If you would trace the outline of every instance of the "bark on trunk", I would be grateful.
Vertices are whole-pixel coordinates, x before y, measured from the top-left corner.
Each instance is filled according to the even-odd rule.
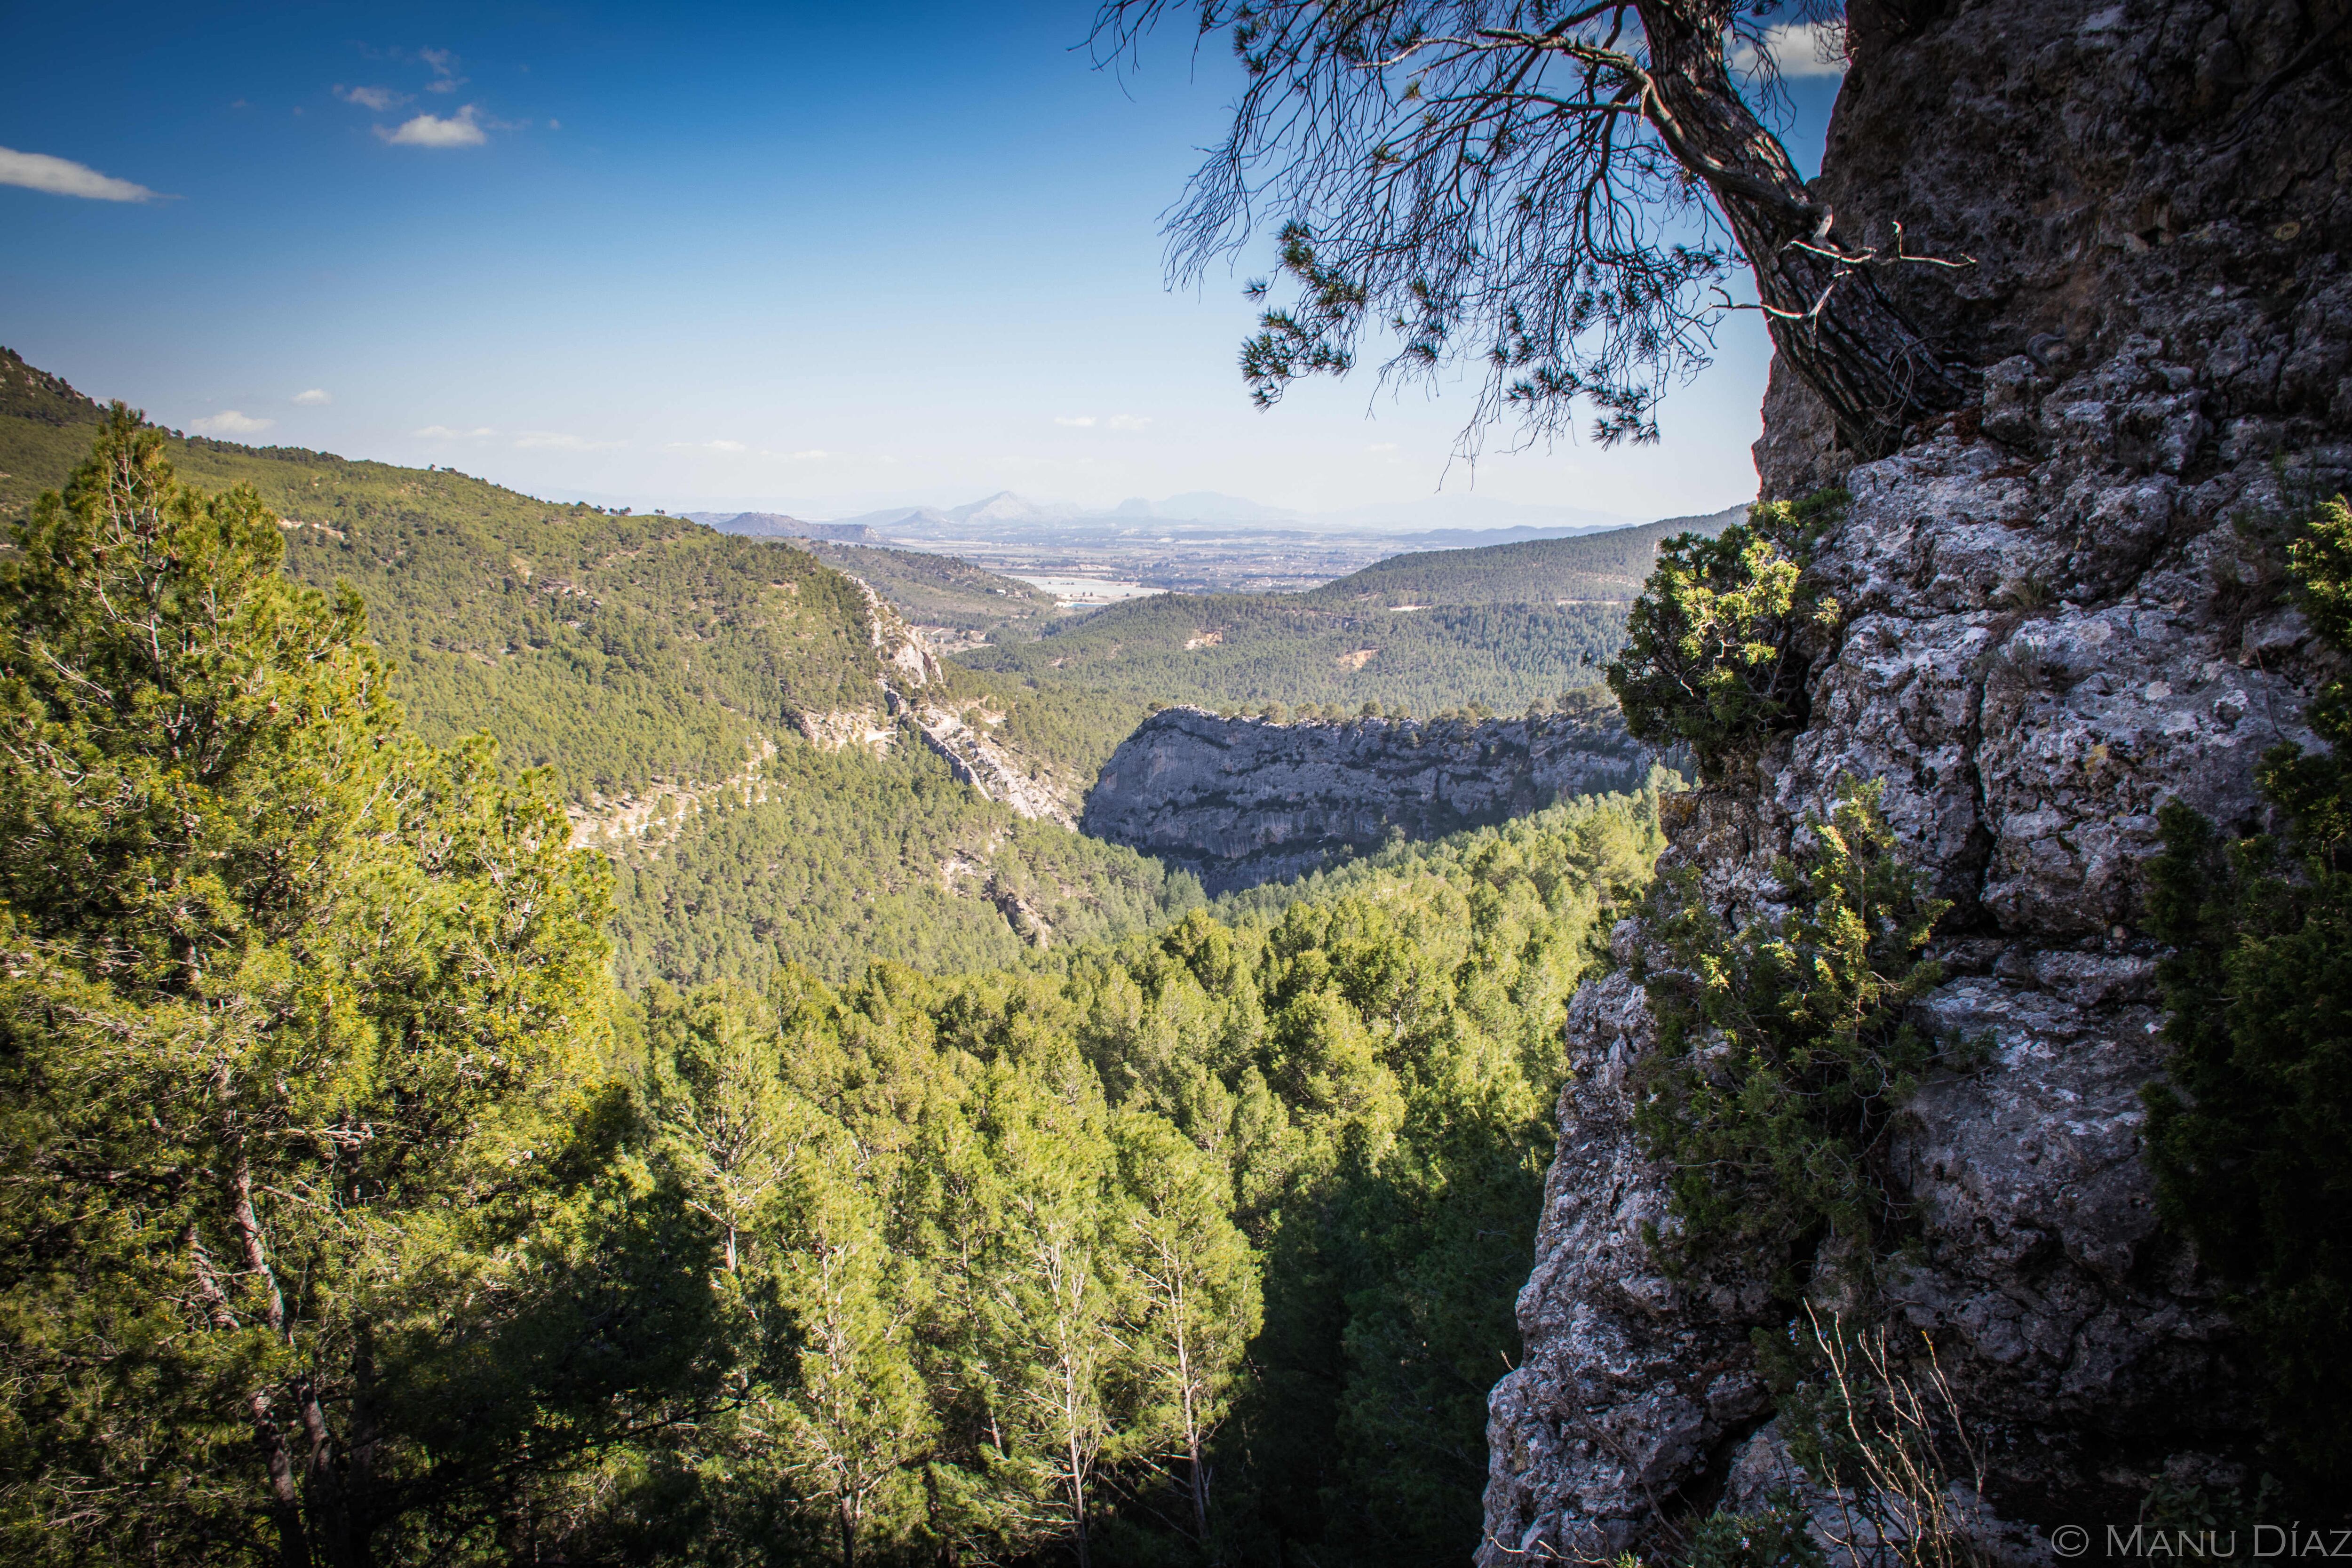
[[[1829,245],[1833,215],[1812,198],[1778,139],[1755,118],[1731,81],[1723,49],[1726,16],[1713,5],[1648,0],[1637,6],[1649,39],[1653,90],[1645,110],[1676,160],[1706,182],[1750,264],[1776,349],[1829,405],[1842,442],[1867,458],[1891,452],[1911,425],[1960,406],[1969,395],[1964,375],[1937,353],[1881,288],[1872,268],[1842,263],[1808,247]],[[1855,236],[1841,236],[1848,251],[1859,249]]]

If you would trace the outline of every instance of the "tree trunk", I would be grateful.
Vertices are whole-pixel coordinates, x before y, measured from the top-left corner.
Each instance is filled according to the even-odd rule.
[[[1205,1545],[1208,1536],[1206,1486],[1202,1466],[1200,1437],[1194,1403],[1194,1388],[1190,1367],[1189,1350],[1181,1326],[1178,1338],[1179,1373],[1182,1394],[1184,1429],[1187,1449],[1189,1486],[1195,1517],[1197,1541]]]
[[[1677,161],[1708,184],[1752,270],[1777,353],[1822,397],[1832,412],[1841,441],[1867,459],[1893,451],[1910,425],[1960,406],[1969,395],[1963,374],[1946,363],[1881,289],[1870,268],[1839,261],[1806,246],[1831,248],[1832,214],[1809,193],[1778,139],[1758,121],[1732,83],[1724,54],[1727,9],[1702,0],[1643,0],[1638,8],[1649,40],[1652,89],[1644,111]],[[1838,237],[1848,251],[1862,248],[1851,235]]]
[[[842,1568],[855,1568],[856,1557],[856,1524],[851,1500],[844,1496],[837,1502],[837,1517],[840,1540]]]
[[[1084,1488],[1084,1465],[1079,1443],[1073,1426],[1068,1444],[1073,1515],[1078,1568],[1090,1568],[1090,1545],[1088,1538]]]
[[[257,1442],[264,1453],[271,1491],[267,1511],[278,1534],[279,1568],[312,1568],[299,1487],[292,1459],[274,1417],[268,1393],[257,1391],[249,1395],[248,1405]]]

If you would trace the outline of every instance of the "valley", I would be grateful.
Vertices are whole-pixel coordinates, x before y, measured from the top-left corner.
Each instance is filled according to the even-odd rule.
[[[1251,595],[1307,592],[1387,558],[1433,551],[1473,550],[1537,540],[1619,531],[1637,522],[1577,509],[1515,505],[1465,496],[1438,496],[1314,517],[1208,492],[1176,497],[1157,504],[1138,500],[1102,512],[1003,492],[957,508],[887,509],[834,522],[808,522],[772,513],[691,513],[720,529],[761,537],[804,537],[815,542],[890,546],[955,557],[1020,579],[1116,584],[1162,592]]]
[[[1528,1246],[1563,1007],[1659,849],[1660,773],[1587,689],[1529,720],[1484,721],[1533,637],[1561,629],[1582,659],[1606,656],[1623,607],[1515,605],[1462,559],[1428,579],[1459,604],[1394,613],[1360,583],[1284,596],[1154,595],[1084,616],[967,561],[870,542],[729,535],[685,519],[551,505],[465,475],[172,436],[118,420],[11,357],[0,360],[0,445],[10,478],[64,484],[84,443],[167,492],[154,517],[246,517],[219,537],[278,570],[219,580],[296,595],[230,635],[318,616],[339,668],[371,670],[362,625],[392,663],[395,708],[293,709],[295,727],[388,726],[376,742],[329,749],[392,772],[347,800],[361,824],[387,789],[417,816],[394,832],[338,828],[356,866],[477,867],[436,921],[499,921],[497,948],[477,932],[391,983],[330,981],[387,1018],[418,1004],[473,1025],[436,988],[472,984],[483,953],[565,942],[546,1004],[608,1017],[606,1109],[648,1145],[666,1239],[599,1208],[557,1217],[577,1256],[558,1288],[732,1301],[737,1262],[751,1261],[809,1323],[829,1311],[793,1260],[811,1234],[890,1237],[889,1266],[856,1286],[865,1307],[920,1326],[861,1355],[920,1396],[893,1407],[947,1500],[928,1502],[905,1470],[863,1530],[880,1551],[919,1540],[1027,1563],[1062,1538],[1053,1497],[1098,1476],[1156,1497],[1166,1469],[1104,1455],[1068,1484],[1003,1465],[1005,1449],[1052,1456],[1053,1425],[1014,1404],[975,1428],[956,1409],[1003,1386],[971,1367],[1045,1365],[1034,1324],[1126,1346],[1102,1373],[1146,1388],[1167,1342],[1205,1369],[1192,1426],[1125,1393],[1103,1412],[1125,1442],[1230,1445],[1220,1507],[1247,1540],[1400,1563],[1458,1544],[1472,1525],[1486,1364],[1515,1343],[1504,1282]],[[1302,706],[1342,679],[1396,696],[1372,658],[1331,659],[1365,620],[1408,625],[1423,668],[1410,695],[1456,710],[1448,720],[1223,719],[1142,695],[1215,685],[1138,674],[1134,616],[1212,616],[1250,681]],[[729,1411],[614,1440],[645,1478],[614,1486],[523,1466],[512,1480],[597,1542],[731,1541],[730,1522],[685,1523],[663,1499],[681,1484],[719,1504],[772,1494],[773,1472],[726,1455],[738,1417]],[[84,518],[133,542],[77,555],[97,571],[215,571],[209,534],[128,528],[86,479],[68,507],[16,513],[32,550],[0,561],[38,574]],[[729,1161],[787,1137],[873,1152],[771,1202],[730,1209]],[[294,941],[346,922],[362,956],[410,940],[423,916],[364,912],[380,870],[320,882]],[[1032,1262],[1079,1237],[1104,1291],[1075,1302],[1030,1296]],[[1101,1226],[1091,1199],[1041,1215],[1025,1194],[1073,1180],[1080,1193],[1133,1193],[1143,1240]],[[661,1338],[749,1367],[751,1320],[732,1310]],[[522,1025],[499,1056],[587,1066],[564,1028]],[[1173,1328],[1150,1304],[1172,1262],[1215,1309]],[[603,1352],[651,1399],[678,1386],[651,1346]],[[1544,590],[1622,568],[1624,545],[1577,552]],[[464,1516],[473,1496],[422,1479],[405,1494]],[[722,1215],[727,1262],[697,1285],[677,1271],[714,1246]],[[1369,1366],[1348,1348],[1369,1336],[1420,1343]],[[388,1126],[384,1088],[328,1087]],[[1419,1174],[1402,1187],[1358,1152],[1391,1148]],[[1023,649],[1096,649],[1066,676]],[[800,1395],[763,1377],[748,1418]],[[1156,795],[1168,736],[1195,746]],[[403,1349],[397,1376],[447,1376]],[[1152,1512],[1111,1523],[1141,1542]],[[1239,735],[1265,754],[1228,768]],[[861,1427],[861,1453],[902,1440]],[[302,679],[266,660],[247,679]],[[506,1340],[492,1364],[530,1364]]]
[[[1030,963],[1049,946],[1150,929],[1201,905],[1205,894],[1190,869],[1073,830],[1101,768],[1155,703],[1353,715],[1366,703],[1428,716],[1562,708],[1561,727],[1606,724],[1589,690],[1622,629],[1625,589],[1669,525],[1447,552],[1396,555],[1333,582],[1318,575],[1376,553],[1369,535],[1338,541],[1247,524],[1152,521],[1227,541],[1229,564],[1194,581],[1289,582],[1279,562],[1313,567],[1306,593],[1152,593],[1077,614],[1035,585],[963,557],[905,546],[871,520],[813,526],[779,514],[721,515],[724,531],[682,517],[547,503],[463,474],[174,435],[165,445],[187,479],[212,489],[247,483],[281,519],[289,574],[323,588],[348,582],[366,603],[370,634],[399,666],[397,694],[416,732],[438,744],[490,733],[503,770],[551,769],[579,841],[609,856],[618,875],[615,972],[626,985],[756,979],[781,962],[845,981],[876,960],[951,973]],[[63,382],[0,352],[0,506],[21,518],[37,488],[62,484],[101,411]],[[993,518],[911,517],[900,533],[982,532],[1005,563],[1144,571],[1143,560],[1086,518],[1035,523],[999,499]],[[1009,559],[1033,525],[1045,535],[1029,556]],[[1514,602],[1528,594],[1593,602]]]

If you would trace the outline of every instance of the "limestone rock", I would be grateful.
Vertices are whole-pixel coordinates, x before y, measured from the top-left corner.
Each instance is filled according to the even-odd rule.
[[[1103,769],[1085,805],[1084,831],[1193,872],[1211,894],[1303,874],[1351,849],[1376,847],[1392,835],[1421,840],[1536,810],[1563,797],[1638,787],[1649,774],[1649,754],[1625,736],[1618,721],[1560,717],[1470,723],[1378,719],[1283,725],[1255,719],[1223,719],[1199,709],[1175,708],[1155,714],[1123,742]]]
[[[967,715],[932,703],[913,710],[913,717],[925,743],[940,755],[959,780],[986,798],[1006,805],[1020,816],[1035,820],[1051,820],[1066,827],[1076,827],[1066,789],[1049,770],[1033,766],[991,734],[984,724],[967,723]]]
[[[1990,1043],[1982,1069],[1930,1082],[1910,1104],[1891,1148],[1893,1179],[1918,1218],[1917,1258],[1888,1274],[1877,1306],[1900,1327],[1930,1334],[1990,1453],[1979,1535],[1997,1558],[2032,1561],[2060,1521],[2134,1516],[2154,1478],[2246,1447],[2250,1421],[2230,1330],[2193,1258],[2156,1224],[2138,1089],[2164,1067],[2142,893],[2160,807],[2180,799],[2234,829],[2264,825],[2252,769],[2274,743],[2315,744],[2298,719],[2323,670],[2280,585],[2275,532],[2306,505],[2352,485],[2352,153],[2340,61],[2322,67],[2304,16],[2287,5],[2045,0],[1852,5],[1854,59],[1835,115],[1821,188],[1859,233],[1899,220],[1915,252],[1976,257],[1965,273],[1909,268],[1887,285],[1982,377],[1983,405],[1858,468],[1832,448],[1811,395],[1776,376],[1758,458],[1768,496],[1842,481],[1853,497],[1814,563],[1846,611],[1838,645],[1812,673],[1809,725],[1766,757],[1761,792],[1703,794],[1677,809],[1667,862],[1696,866],[1709,898],[1737,920],[1771,909],[1773,863],[1847,780],[1878,779],[1904,854],[1955,904],[1936,945],[1948,977],[1918,1008],[1927,1027]],[[1765,1467],[1748,1333],[1780,1328],[1763,1302],[1656,1275],[1639,1226],[1665,1213],[1663,1177],[1630,1134],[1624,1068],[1653,1046],[1638,987],[1621,973],[1593,985],[1570,1013],[1571,1065],[1533,1271],[1518,1307],[1526,1355],[1492,1396],[1485,1564],[1590,1558],[1645,1542],[1662,1519]],[[1617,934],[1628,958],[1648,940],[1633,921]]]

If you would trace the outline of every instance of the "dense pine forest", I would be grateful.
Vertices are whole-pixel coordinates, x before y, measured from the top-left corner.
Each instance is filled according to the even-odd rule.
[[[1172,914],[1139,883],[1135,934],[1067,942],[1027,965],[976,974],[876,961],[831,984],[806,966],[698,955],[712,984],[615,983],[613,861],[574,847],[552,770],[501,771],[487,740],[441,746],[410,729],[357,594],[323,594],[281,571],[289,531],[249,486],[213,494],[177,477],[165,437],[118,408],[68,484],[35,505],[0,580],[0,1071],[10,1184],[0,1190],[0,1349],[14,1397],[0,1414],[0,1531],[18,1562],[1366,1562],[1455,1560],[1476,1542],[1485,1391],[1517,1343],[1509,1309],[1537,1212],[1566,1002],[1658,852],[1655,795],[1568,805],[1457,840],[1405,847],[1294,899]]]

